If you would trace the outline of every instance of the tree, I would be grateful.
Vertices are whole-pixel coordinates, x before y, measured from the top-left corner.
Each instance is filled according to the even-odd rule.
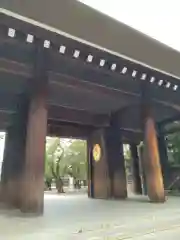
[[[52,179],[55,179],[56,183],[56,187],[58,192],[64,192],[63,189],[63,184],[62,177],[67,176],[71,176],[75,179],[79,180],[83,180],[87,179],[87,163],[86,159],[87,157],[86,142],[81,140],[64,139],[54,138],[48,138],[47,141],[46,153],[45,166],[45,176],[46,184],[50,190],[51,188]]]
[[[125,162],[126,172],[127,176],[129,175],[131,171],[132,159],[131,152],[129,144],[123,144],[123,150]]]
[[[62,160],[65,168],[64,167],[65,171],[67,170],[65,169],[72,169],[69,171],[63,173],[68,173],[77,179],[81,179],[85,180],[87,177],[87,151],[86,142],[81,140],[73,140],[67,149],[66,154]]]
[[[46,186],[47,186],[49,190],[51,190],[51,186],[52,182],[54,175],[53,177],[52,167],[52,165],[54,170],[54,166],[55,154],[57,150],[58,144],[59,146],[60,139],[58,138],[47,138],[46,141],[46,146],[45,163],[45,180]]]

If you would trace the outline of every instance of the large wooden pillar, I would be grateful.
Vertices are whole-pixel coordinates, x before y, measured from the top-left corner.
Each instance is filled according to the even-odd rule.
[[[98,129],[93,132],[89,140],[89,159],[90,157],[89,164],[91,165],[89,169],[90,169],[91,179],[91,197],[96,198],[102,199],[106,199],[110,197],[109,193],[110,189],[109,170],[108,166],[106,150],[105,143],[105,130],[103,129]]]
[[[24,163],[25,144],[26,140],[26,128],[27,112],[26,110],[27,106],[27,102],[25,98],[21,95],[21,100],[18,105],[18,110],[16,114],[12,118],[12,125],[9,126],[6,131],[5,147],[3,163],[2,167],[1,180],[1,199],[7,204],[12,207],[19,208],[21,200],[21,180]]]
[[[118,118],[118,114],[112,114],[111,119],[110,125],[106,130],[106,135],[105,133],[106,139],[106,148],[108,164],[109,169],[110,183],[110,195],[112,198],[121,199],[126,199],[127,197],[127,182],[126,175],[125,162],[123,150],[123,145],[121,133],[120,128],[120,119]]]
[[[143,92],[142,105],[142,115],[143,119],[144,135],[145,155],[144,160],[145,173],[146,177],[147,189],[148,196],[151,202],[164,202],[165,200],[165,196],[163,180],[160,161],[158,145],[157,137],[156,128],[153,116],[151,103],[149,98],[148,95],[147,89]]]
[[[140,172],[140,162],[139,158],[138,153],[137,145],[133,143],[131,143],[130,146],[132,162],[132,169],[133,185],[133,192],[136,194],[142,194],[142,186]]]
[[[127,187],[125,167],[123,152],[123,147],[120,133],[120,129],[117,118],[112,118],[110,126],[106,128],[101,129],[94,131],[90,138],[89,144],[90,150],[91,177],[91,187],[92,197],[105,199],[112,198],[123,198],[121,199],[127,198]]]
[[[32,89],[30,97],[29,110],[28,115],[26,136],[25,159],[24,169],[23,174],[22,181],[22,194],[21,211],[26,212],[31,212],[39,214],[43,213],[44,193],[44,168],[45,150],[45,146],[47,126],[47,83],[48,79],[47,72],[47,62],[48,58],[47,56],[48,50],[43,48],[43,44],[37,44],[35,55],[34,77],[32,81]]]
[[[13,125],[8,128],[3,165],[2,176],[2,195],[4,191],[4,198],[3,200],[12,206],[18,208],[24,212],[30,212],[39,214],[43,213],[44,193],[44,169],[45,147],[47,124],[47,74],[47,51],[43,47],[43,43],[36,45],[35,58],[34,77],[30,82],[30,92],[26,94],[27,104],[21,109],[18,105],[18,110],[15,117],[13,119]],[[20,101],[24,103],[23,99]]]
[[[144,145],[141,144],[138,148],[139,161],[140,167],[140,172],[142,187],[142,193],[143,195],[147,195],[147,188],[146,179],[145,168],[144,164],[145,166],[145,159],[144,161],[145,156]]]

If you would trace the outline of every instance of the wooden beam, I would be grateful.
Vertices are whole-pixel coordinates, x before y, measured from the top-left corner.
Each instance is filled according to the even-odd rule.
[[[121,128],[120,131],[121,131],[122,139],[123,143],[128,143],[126,144],[135,143],[138,145],[143,139],[143,132],[137,129],[127,129],[127,128],[125,129]]]
[[[51,83],[59,85],[65,85],[70,86],[75,88],[79,88],[86,91],[90,91],[94,93],[94,92],[98,94],[100,93],[105,95],[114,96],[112,97],[119,96],[121,95],[119,94],[123,94],[127,99],[130,98],[132,103],[133,102],[135,101],[134,97],[138,98],[138,95],[132,93],[127,91],[123,91],[122,89],[115,89],[112,87],[104,85],[106,84],[99,85],[98,83],[94,82],[87,81],[81,77],[81,78],[76,77],[69,73],[68,75],[60,71],[61,72],[56,72],[52,70],[50,70],[48,74]],[[30,65],[23,63],[20,59],[15,61],[13,60],[0,57],[0,72],[5,72],[17,75],[26,77],[27,78],[32,78],[33,74],[33,67]]]
[[[127,86],[122,85],[119,81],[117,85],[116,77],[111,76],[111,73],[107,78],[107,74],[103,72],[88,66],[84,65],[78,63],[78,67],[76,65],[72,59],[64,58],[60,56],[55,58],[52,66],[56,64],[58,67],[57,67],[53,69],[50,67],[48,74],[50,81],[54,84],[65,84],[68,86],[72,86],[78,88],[80,88],[85,91],[93,91],[97,93],[107,94],[112,97],[123,95],[131,104],[138,100],[140,96],[136,90],[136,86],[134,89]],[[33,70],[32,66],[21,62],[9,60],[0,57],[0,72],[7,72],[28,78],[32,78]],[[173,108],[177,111],[180,111],[178,98],[174,92],[168,92],[169,97],[167,102],[167,98],[159,99],[157,97],[154,100],[155,103],[158,103],[164,106]],[[69,66],[68,71],[63,69],[62,65],[66,63],[66,67],[67,69],[67,62]],[[59,68],[60,64],[62,68]],[[88,74],[90,70],[91,74]],[[111,78],[114,78],[113,82]],[[77,72],[77,67],[79,70]]]
[[[32,78],[33,72],[33,68],[30,66],[26,64],[21,62],[15,61],[8,59],[0,57],[0,72],[5,72],[17,75],[20,75],[26,77]]]
[[[49,108],[48,113],[48,119],[50,120],[54,120],[64,122],[68,122],[82,124],[80,125],[99,126],[104,127],[109,125],[109,115],[97,114],[96,115],[83,110],[80,110],[63,107],[57,106],[52,106],[52,104]]]
[[[61,122],[60,121],[56,121],[48,120],[48,135],[53,136],[65,137],[70,138],[72,137],[73,138],[87,139],[87,135],[88,136],[96,129],[93,127],[85,126],[77,124]],[[131,131],[120,129],[118,130],[121,132],[122,138],[123,143],[134,143],[139,144],[143,139],[142,132],[134,131],[133,132]]]
[[[70,124],[57,122],[55,121],[48,121],[47,135],[50,136],[63,137],[81,139],[87,139],[90,134],[94,128],[81,126],[81,125]]]
[[[82,89],[82,90],[90,92],[94,94],[102,94],[105,96],[111,96],[114,98],[119,98],[121,95],[125,100],[126,98],[127,103],[133,103],[138,102],[138,95],[132,93],[127,91],[123,91],[122,89],[115,89],[104,85],[100,85],[94,82],[86,81],[82,78],[83,79],[78,79],[78,78],[72,75],[63,73],[59,73],[54,71],[49,71],[49,76],[51,84],[53,84],[60,87],[65,85],[75,89]]]

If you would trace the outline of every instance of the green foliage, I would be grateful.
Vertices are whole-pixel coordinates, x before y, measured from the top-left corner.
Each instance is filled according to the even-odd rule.
[[[60,139],[58,138],[53,138],[49,139],[47,138],[46,150],[45,159],[45,178],[48,179],[52,179],[53,177],[52,168],[52,164],[53,166],[54,169],[55,154],[57,150],[58,146],[60,142]]]
[[[79,179],[83,179],[83,180],[87,178],[87,156],[86,143],[85,141],[77,140],[71,140],[55,138],[48,138],[47,141],[46,148],[45,169],[45,177],[46,179],[50,179],[54,178],[56,179],[66,175],[71,175],[76,178]]]
[[[74,177],[78,179],[87,179],[87,151],[86,142],[81,140],[74,140],[67,149],[67,150],[64,157],[63,158],[61,164],[62,162],[62,174],[70,174]]]
[[[124,153],[125,165],[128,172],[129,167],[130,169],[131,163],[131,157],[132,159],[131,155],[130,146],[127,144],[123,144],[123,151]]]
[[[168,149],[169,160],[172,165],[180,165],[180,133],[177,132],[172,134],[167,137]]]

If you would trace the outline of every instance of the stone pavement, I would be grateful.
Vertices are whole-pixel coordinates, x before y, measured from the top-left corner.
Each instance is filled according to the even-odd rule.
[[[176,240],[180,239],[180,198],[176,197],[169,197],[167,203],[163,204],[153,204],[148,202],[146,197],[131,196],[127,201],[101,200],[96,200],[88,199],[86,195],[82,193],[67,193],[69,194],[59,196],[56,194],[45,194],[45,212],[43,217],[36,218],[32,216],[25,217],[17,211],[12,211],[0,209],[0,239],[5,240],[32,240],[36,239],[43,240],[72,240],[79,240],[126,239],[142,240],[151,239]]]

